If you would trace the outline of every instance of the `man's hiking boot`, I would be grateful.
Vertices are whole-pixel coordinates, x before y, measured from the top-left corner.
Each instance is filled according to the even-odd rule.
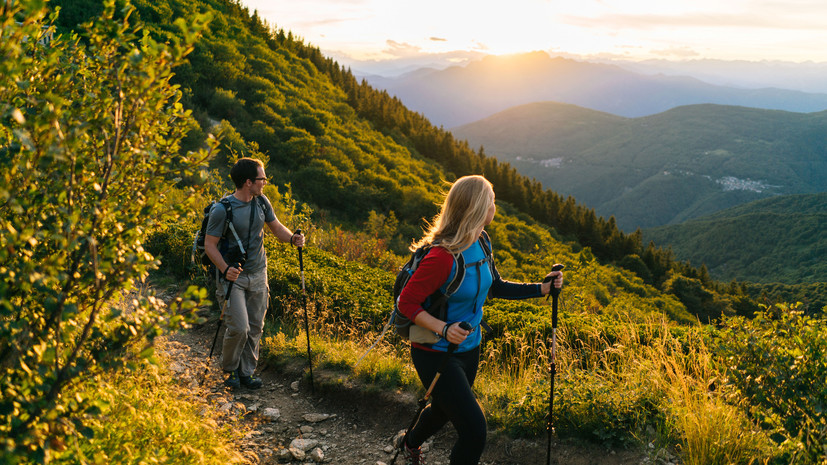
[[[244,375],[238,377],[241,385],[248,389],[260,389],[263,385],[261,378],[253,376],[242,376]]]
[[[397,448],[401,449],[401,454],[404,460],[404,465],[425,465],[425,461],[421,451],[421,446],[414,449],[410,448],[405,442],[405,436],[401,435],[398,440],[397,444]]]
[[[233,389],[237,389],[240,388],[241,384],[237,371],[232,371],[229,375],[224,381],[224,385]]]

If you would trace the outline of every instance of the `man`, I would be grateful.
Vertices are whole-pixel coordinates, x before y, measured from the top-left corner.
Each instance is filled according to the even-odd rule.
[[[279,240],[302,248],[306,239],[300,234],[294,234],[277,219],[269,199],[261,193],[267,181],[263,164],[258,160],[243,157],[231,168],[230,175],[236,187],[235,192],[227,197],[232,209],[232,223],[238,236],[238,240],[227,230],[228,249],[223,256],[217,247],[224,230],[227,209],[218,202],[211,210],[205,237],[205,252],[216,267],[219,274],[218,291],[219,299],[223,299],[226,288],[232,283],[224,316],[226,324],[221,361],[222,369],[229,374],[224,384],[232,388],[244,387],[255,390],[262,386],[261,379],[254,376],[259,352],[259,345],[269,298],[269,288],[266,269],[267,259],[263,244],[263,231],[265,224]]]

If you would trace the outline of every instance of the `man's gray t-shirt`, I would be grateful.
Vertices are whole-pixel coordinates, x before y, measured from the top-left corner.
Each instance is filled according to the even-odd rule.
[[[224,198],[229,201],[232,208],[233,225],[247,253],[247,260],[243,267],[244,273],[255,273],[266,268],[267,260],[263,245],[263,229],[265,224],[277,220],[268,197],[262,195],[257,198],[253,198],[251,202],[242,202],[233,195],[229,195]],[[226,215],[226,208],[217,201],[211,210],[207,227],[206,234],[211,236],[222,237]],[[238,243],[228,226],[225,239],[229,247],[224,256],[225,261],[238,257]],[[250,207],[256,208],[253,217],[252,228],[250,228]],[[248,231],[252,232],[248,237]]]

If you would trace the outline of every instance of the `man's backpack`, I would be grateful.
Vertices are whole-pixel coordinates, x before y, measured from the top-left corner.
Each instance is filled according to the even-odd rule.
[[[456,271],[448,282],[444,293],[438,288],[421,306],[430,314],[444,321],[446,321],[447,301],[460,287],[464,280],[467,268],[487,264],[494,275],[490,239],[484,230],[478,240],[484,253],[483,260],[469,264],[465,263],[462,254],[453,255],[456,263]],[[393,308],[391,320],[395,327],[397,334],[406,339],[410,339],[410,330],[413,323],[399,311],[398,306],[400,294],[416,270],[420,262],[430,251],[430,247],[423,246],[414,251],[410,259],[400,268],[395,280],[393,290]]]
[[[205,238],[210,215],[213,207],[217,204],[223,206],[226,211],[224,227],[218,245],[219,252],[224,256],[227,252],[229,247],[226,235],[228,229],[231,231],[242,255],[246,252],[233,224],[233,214],[232,205],[226,197],[212,202],[204,208],[202,220],[200,228],[196,233],[194,238],[191,259],[193,263],[201,264],[207,271],[211,277],[214,273],[215,266],[206,254],[205,247]]]

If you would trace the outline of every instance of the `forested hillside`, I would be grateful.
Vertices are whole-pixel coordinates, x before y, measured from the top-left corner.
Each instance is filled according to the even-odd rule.
[[[671,253],[641,242],[640,232],[625,234],[618,229],[613,218],[603,219],[571,197],[564,197],[519,173],[513,167],[455,140],[449,132],[430,124],[426,118],[405,108],[398,100],[357,81],[350,72],[284,30],[275,30],[237,3],[218,0],[199,2],[148,2],[136,0],[137,18],[146,23],[145,29],[163,40],[175,40],[175,30],[168,18],[188,17],[201,10],[212,11],[214,19],[185,64],[177,69],[176,80],[182,87],[184,104],[191,106],[199,127],[193,127],[189,140],[197,140],[210,131],[216,131],[225,147],[210,165],[225,171],[231,157],[251,154],[267,160],[276,185],[290,183],[296,195],[331,219],[359,229],[374,215],[387,223],[382,232],[396,253],[403,253],[412,239],[420,234],[422,219],[434,216],[442,181],[469,174],[483,174],[494,184],[498,199],[511,204],[519,211],[556,230],[563,238],[587,247],[605,263],[616,263],[638,274],[647,283],[670,292],[676,274],[698,282],[698,288],[730,292],[714,283],[703,268],[691,268],[672,260]],[[101,8],[93,2],[56,1],[64,10],[59,23],[68,29]],[[720,314],[720,303],[705,309],[701,301],[682,294],[693,314]]]
[[[466,139],[474,146],[483,146],[487,152],[564,195],[571,195],[605,217],[613,216],[624,231],[678,223],[743,203],[780,194],[818,193],[827,190],[827,112],[805,114],[715,105],[695,105],[676,108],[657,115],[630,119],[564,104],[545,102],[513,108],[477,122],[452,130],[458,139]]]
[[[644,238],[672,248],[677,258],[697,264],[704,263],[712,276],[720,280],[737,280],[758,283],[810,284],[827,282],[827,192],[818,194],[778,196],[738,206],[680,224],[644,230]]]
[[[481,347],[481,368],[474,388],[493,429],[511,437],[544,438],[549,401],[550,339],[558,335],[555,426],[560,439],[644,449],[657,458],[668,448],[688,463],[822,463],[823,458],[826,338],[822,316],[804,315],[796,304],[754,305],[741,285],[713,282],[705,268],[692,268],[653,246],[643,247],[639,233],[623,235],[613,222],[519,174],[511,166],[474,151],[394,99],[363,84],[311,46],[268,24],[237,2],[177,0],[124,2],[57,1],[47,10],[36,0],[24,0],[2,8],[0,63],[0,331],[0,460],[4,463],[246,463],[226,445],[236,437],[187,405],[187,394],[168,395],[158,403],[156,391],[176,382],[156,375],[155,341],[161,336],[219,319],[204,302],[209,297],[190,261],[191,239],[204,204],[228,189],[226,169],[239,154],[264,159],[272,183],[264,188],[284,224],[304,229],[310,239],[301,265],[294,249],[267,239],[270,306],[261,353],[268,369],[279,369],[297,358],[304,367],[304,343],[316,367],[336,374],[321,385],[319,395],[350,389],[356,384],[393,393],[422,388],[412,372],[406,344],[391,333],[359,366],[357,361],[388,319],[392,278],[409,242],[435,210],[444,182],[463,174],[483,173],[495,183],[499,209],[490,229],[498,269],[511,280],[537,281],[555,261],[567,264],[559,331],[553,331],[550,306],[540,300],[488,302],[484,312],[493,329]],[[173,293],[163,300],[150,289],[150,278],[166,284]]]

